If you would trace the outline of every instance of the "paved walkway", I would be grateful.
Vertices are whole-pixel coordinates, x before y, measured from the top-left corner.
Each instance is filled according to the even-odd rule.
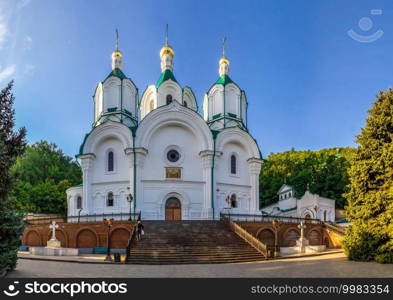
[[[393,265],[384,265],[371,262],[358,262],[348,261],[343,253],[335,253],[322,256],[296,258],[273,261],[266,261],[254,263],[228,264],[200,265],[157,265],[151,266],[142,265],[86,264],[19,259],[17,269],[6,277],[166,277],[277,277],[386,277],[393,278]]]
[[[110,264],[107,262],[105,260],[106,255],[100,254],[84,254],[76,256],[47,256],[33,255],[28,252],[22,251],[18,251],[18,257],[27,259],[49,261],[67,262],[88,263],[97,263]],[[294,258],[299,257],[315,256],[319,256],[326,255],[332,253],[340,253],[344,250],[338,249],[333,249],[322,252],[312,253],[303,253],[288,255],[282,259]],[[121,261],[124,262],[126,258],[126,254],[121,254]],[[113,254],[112,257],[113,259]]]

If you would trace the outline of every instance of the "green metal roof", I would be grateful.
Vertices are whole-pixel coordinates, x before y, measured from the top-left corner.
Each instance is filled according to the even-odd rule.
[[[113,69],[111,73],[108,75],[104,81],[108,78],[112,76],[113,76],[117,77],[121,79],[125,79],[127,78],[123,72],[118,68],[114,68],[116,69]]]
[[[225,86],[225,85],[230,83],[234,83],[231,78],[227,75],[226,74],[224,75],[219,77],[217,81],[214,83],[219,84],[221,84]]]
[[[278,209],[282,212],[284,212],[291,211],[297,209],[297,207],[292,207],[294,208],[282,209]]]
[[[338,220],[337,219],[336,223],[349,223],[349,222],[345,217],[344,219]]]
[[[158,88],[162,83],[170,79],[175,82],[177,82],[172,71],[168,69],[167,69],[163,72],[162,72],[159,78],[156,83],[156,87]]]

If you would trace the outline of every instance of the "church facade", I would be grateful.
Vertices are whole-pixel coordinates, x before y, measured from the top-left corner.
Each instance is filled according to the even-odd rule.
[[[245,92],[229,77],[229,59],[223,55],[219,62],[219,77],[203,97],[203,115],[199,114],[196,98],[191,88],[181,86],[174,76],[174,50],[167,42],[160,51],[161,65],[161,73],[156,83],[147,87],[140,97],[136,85],[123,73],[122,55],[117,46],[112,55],[112,71],[102,82],[98,83],[93,97],[94,103],[94,122],[91,130],[85,137],[80,147],[77,157],[83,172],[83,184],[67,189],[68,216],[82,215],[141,212],[143,219],[154,220],[176,220],[209,219],[218,218],[221,211],[230,206],[232,213],[259,214],[259,175],[262,161],[258,145],[247,130],[247,100]]]
[[[291,186],[283,183],[277,194],[278,198],[278,202],[269,205],[261,208],[262,215],[292,217],[308,219],[318,219],[322,221],[335,222],[335,200],[319,196],[319,195],[311,193],[307,190],[303,196],[297,199],[295,189]]]

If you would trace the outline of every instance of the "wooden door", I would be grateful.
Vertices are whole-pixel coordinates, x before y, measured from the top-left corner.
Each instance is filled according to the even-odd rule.
[[[165,219],[168,220],[181,220],[181,206],[180,201],[176,198],[169,198],[166,203],[165,210]]]

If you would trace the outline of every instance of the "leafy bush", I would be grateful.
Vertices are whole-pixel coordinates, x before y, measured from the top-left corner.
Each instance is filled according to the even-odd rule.
[[[380,93],[369,112],[369,116],[366,121],[366,126],[361,131],[356,140],[359,145],[349,170],[350,185],[347,195],[348,203],[346,210],[347,217],[352,224],[345,237],[344,248],[350,259],[366,261],[373,260],[382,263],[393,263],[393,257],[393,132],[393,89]]]

